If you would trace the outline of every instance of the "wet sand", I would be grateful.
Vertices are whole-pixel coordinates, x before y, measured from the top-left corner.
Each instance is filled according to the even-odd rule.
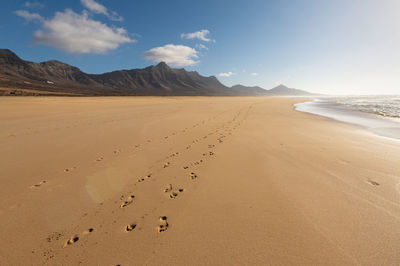
[[[2,237],[0,260],[3,265],[97,265],[266,265],[392,265],[400,263],[400,201],[399,190],[400,168],[400,143],[377,137],[358,127],[294,110],[294,105],[300,99],[239,97],[227,98],[187,97],[176,98],[132,97],[118,98],[0,97],[0,233]]]

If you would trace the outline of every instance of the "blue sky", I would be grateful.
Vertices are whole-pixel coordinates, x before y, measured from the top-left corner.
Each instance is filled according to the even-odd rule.
[[[231,1],[187,1],[173,0],[167,1],[107,0],[31,1],[3,0],[0,12],[0,47],[11,49],[24,59],[37,62],[56,59],[78,67],[87,73],[99,73],[121,69],[142,68],[161,60],[167,61],[169,65],[197,71],[203,75],[216,75],[225,85],[244,84],[270,88],[281,83],[297,88],[316,92],[334,94],[382,94],[387,93],[400,94],[400,0],[315,0],[269,1],[265,0]]]

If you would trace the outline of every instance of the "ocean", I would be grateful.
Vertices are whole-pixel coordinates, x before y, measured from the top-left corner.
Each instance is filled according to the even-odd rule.
[[[382,136],[400,140],[400,95],[382,96],[347,96],[325,97],[316,98],[312,101],[298,104],[296,104],[296,110],[324,116],[340,121],[355,124],[363,127],[377,134]]]

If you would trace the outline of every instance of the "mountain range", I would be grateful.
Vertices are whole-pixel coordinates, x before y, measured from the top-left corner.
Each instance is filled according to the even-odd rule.
[[[194,71],[188,71],[181,69],[170,68],[166,63],[161,62],[155,66],[151,66],[141,69],[121,70],[99,74],[88,74],[73,66],[54,60],[38,63],[23,60],[10,50],[6,49],[0,49],[0,95],[49,95],[84,96],[253,96],[276,95],[311,95],[308,92],[289,88],[282,84],[270,90],[266,90],[260,87],[248,87],[241,85],[237,85],[230,87],[223,85],[215,76],[205,77]]]

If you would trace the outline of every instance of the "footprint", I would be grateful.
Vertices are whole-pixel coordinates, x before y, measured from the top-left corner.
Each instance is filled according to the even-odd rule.
[[[86,235],[87,235],[93,232],[94,230],[94,228],[90,228],[86,230],[81,234]]]
[[[95,160],[98,162],[99,162],[103,160],[103,157],[100,157]]]
[[[173,192],[170,194],[170,198],[174,199],[175,198],[179,195],[178,194],[179,191],[179,193],[181,193],[185,190],[183,188],[179,188],[178,190],[178,192],[177,192]]]
[[[214,155],[214,153],[210,151],[209,154],[210,156]]]
[[[65,167],[64,172],[69,172],[77,168],[75,167],[71,167],[73,168],[66,168]]]
[[[119,154],[121,150],[119,149],[115,150],[112,152],[116,155]]]
[[[188,169],[190,167],[188,166],[183,166],[183,169]]]
[[[178,194],[177,192],[173,192],[170,194],[170,198],[175,198],[179,195]]]
[[[133,224],[130,224],[125,227],[125,231],[128,232],[133,231],[136,227],[137,225],[135,223],[131,223]]]
[[[168,192],[172,190],[172,184],[169,184],[165,189],[164,187],[164,192]]]
[[[158,219],[160,219],[160,223],[161,223],[158,227],[158,232],[164,232],[168,229],[169,225],[167,221],[167,216],[162,216]]]
[[[377,182],[370,179],[367,181],[370,185],[377,186],[379,186],[381,184]]]
[[[150,178],[152,174],[148,174],[146,177],[138,178],[137,182],[141,182],[146,181],[144,180]]]
[[[194,164],[194,165],[198,165],[204,161],[202,160],[198,161],[197,160]]]
[[[170,164],[170,162],[166,162],[164,165],[164,168],[168,167]]]
[[[77,242],[78,240],[79,242],[79,236],[75,235],[76,236],[73,236],[65,242],[64,247],[64,248],[68,246],[69,245],[71,245]]]
[[[133,203],[134,196],[133,194],[129,196],[125,201],[121,203],[120,208],[123,208],[131,204],[132,203]]]
[[[42,180],[44,181],[40,181],[40,182],[36,184],[31,186],[30,188],[32,189],[38,187],[39,187],[47,182],[46,180]]]
[[[197,178],[197,176],[193,171],[190,175],[190,176],[192,180]]]

